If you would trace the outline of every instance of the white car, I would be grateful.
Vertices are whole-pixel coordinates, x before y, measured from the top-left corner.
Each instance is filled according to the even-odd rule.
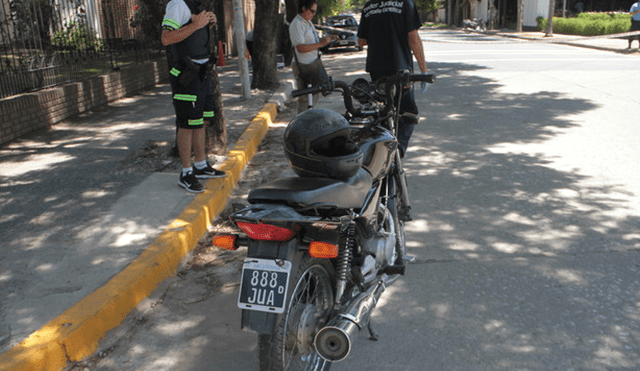
[[[336,48],[356,48],[360,50],[364,49],[358,45],[358,39],[357,34],[358,24],[355,18],[350,15],[339,15],[337,16],[331,16],[326,19],[324,26],[316,26],[317,28],[322,30],[324,35],[336,35],[340,38],[321,49],[324,51]]]

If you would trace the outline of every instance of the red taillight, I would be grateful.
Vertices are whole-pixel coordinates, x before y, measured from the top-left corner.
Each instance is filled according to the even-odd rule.
[[[330,259],[338,257],[338,246],[333,244],[317,241],[312,241],[309,246],[309,255],[315,258],[326,258]]]
[[[222,249],[231,250],[237,250],[238,248],[236,241],[237,241],[237,236],[233,235],[218,235],[214,236],[212,244],[217,247]]]
[[[257,224],[242,222],[237,222],[237,225],[247,234],[249,238],[257,240],[280,241],[288,241],[295,236],[295,232],[291,230],[281,227],[261,223]]]

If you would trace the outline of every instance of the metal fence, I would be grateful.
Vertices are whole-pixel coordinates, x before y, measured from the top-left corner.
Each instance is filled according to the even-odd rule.
[[[0,99],[18,94],[72,81],[77,81],[113,70],[132,63],[143,63],[164,56],[157,32],[143,29],[141,6],[137,0],[0,0]]]

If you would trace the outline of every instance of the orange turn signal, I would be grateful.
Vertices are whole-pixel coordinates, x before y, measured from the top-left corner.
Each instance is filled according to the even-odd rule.
[[[327,258],[329,259],[338,257],[338,246],[330,243],[317,241],[312,241],[309,246],[309,255],[315,258]]]
[[[233,235],[216,235],[213,239],[213,245],[219,248],[229,250],[237,250],[237,243],[236,245],[237,236]]]

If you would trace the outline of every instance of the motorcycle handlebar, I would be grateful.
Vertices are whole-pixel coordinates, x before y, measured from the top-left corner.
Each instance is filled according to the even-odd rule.
[[[354,108],[350,90],[350,86],[348,83],[341,81],[335,81],[330,78],[327,82],[311,87],[292,91],[292,96],[295,97],[303,96],[309,94],[323,93],[325,95],[336,89],[342,90],[345,107],[350,114],[357,114],[356,109]],[[412,74],[407,71],[398,73],[397,75],[385,78],[386,83],[392,85],[400,83],[401,84],[407,84],[411,82],[420,82],[435,83],[436,79],[436,74]]]
[[[313,87],[302,89],[292,91],[292,95],[293,97],[297,97],[309,94],[315,94],[320,92],[320,85],[318,85]]]
[[[408,71],[400,71],[396,75],[383,78],[380,80],[390,85],[399,84],[407,84],[411,82],[421,82],[434,83],[436,79],[436,75],[431,73],[425,74],[412,74]]]
[[[345,106],[346,109],[353,114],[355,112],[350,91],[350,86],[348,83],[341,81],[335,81],[330,78],[327,82],[320,84],[316,86],[292,91],[292,96],[297,97],[309,94],[313,94],[320,93],[327,94],[334,90],[338,89],[342,90],[342,93]]]
[[[428,73],[430,74],[419,74],[421,75],[415,74],[409,75],[409,81],[416,82],[426,82],[431,84],[435,83],[436,79],[436,75],[434,74]]]

